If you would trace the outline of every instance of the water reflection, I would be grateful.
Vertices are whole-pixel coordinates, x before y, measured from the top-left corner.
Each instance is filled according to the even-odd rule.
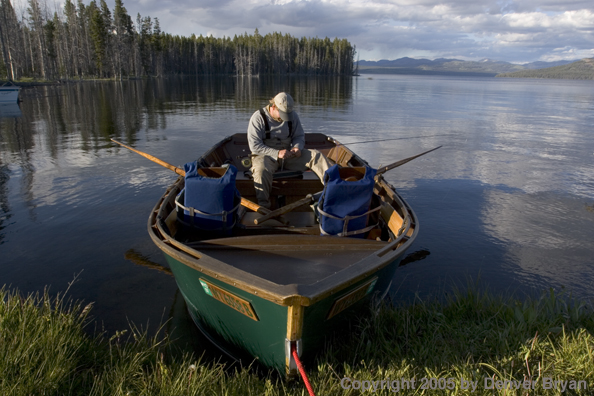
[[[16,118],[21,117],[22,113],[21,111],[18,103],[0,103],[0,118]]]
[[[441,149],[385,174],[420,217],[421,232],[396,276],[392,293],[397,299],[408,292],[442,295],[446,284],[482,275],[497,292],[524,287],[570,286],[583,295],[592,296],[591,279],[594,275],[590,237],[594,229],[592,192],[594,188],[594,137],[592,133],[594,92],[588,82],[539,82],[399,76],[376,76],[372,79],[263,77],[243,78],[210,78],[177,76],[160,79],[117,82],[89,82],[29,88],[21,90],[20,117],[0,117],[0,284],[11,284],[25,291],[39,291],[50,283],[55,291],[64,290],[74,274],[83,271],[79,282],[71,288],[72,297],[96,302],[93,314],[105,322],[105,330],[126,329],[128,322],[161,324],[174,304],[177,287],[172,277],[130,264],[126,257],[167,267],[163,256],[146,235],[146,218],[166,186],[176,178],[172,172],[109,142],[111,137],[178,166],[195,159],[223,137],[246,130],[250,115],[279,91],[292,92],[306,132],[323,132],[353,146],[353,150],[374,166],[384,165],[443,144]]]
[[[508,189],[491,188],[486,191],[482,217],[486,233],[508,247],[509,261],[514,263],[520,268],[516,272],[518,276],[532,278],[536,274],[546,279],[549,284],[562,285],[577,290],[593,283],[594,279],[591,274],[591,262],[584,260],[591,245],[593,216],[589,215],[583,211],[583,201],[578,198],[552,192],[542,192],[530,194]],[[565,267],[567,271],[558,271]]]
[[[147,257],[133,249],[129,249],[124,255],[124,258],[129,261],[136,265],[159,271],[168,275],[173,275],[172,271],[168,268],[158,263],[153,262]]]
[[[336,77],[330,78],[292,78],[288,77],[236,78],[214,78],[173,76],[168,78],[117,82],[88,82],[30,88],[23,91],[22,118],[17,120],[3,120],[1,129],[3,149],[16,153],[33,148],[33,136],[43,134],[47,151],[55,158],[59,146],[65,147],[69,139],[80,140],[80,148],[89,151],[101,149],[110,138],[123,138],[128,142],[136,141],[136,134],[144,128],[150,130],[163,130],[167,128],[167,115],[185,111],[201,112],[218,107],[251,112],[265,104],[265,100],[282,90],[291,92],[301,106],[319,106],[340,109],[348,105],[352,94],[352,79]],[[13,106],[0,106],[20,109],[17,104]]]
[[[142,272],[126,263],[124,252],[134,248],[135,257],[165,265],[162,255],[146,236],[146,217],[163,190],[176,177],[171,172],[113,145],[109,139],[113,138],[137,146],[150,145],[142,151],[152,152],[177,165],[190,161],[226,135],[246,130],[250,115],[280,90],[292,92],[301,110],[321,105],[341,110],[350,106],[353,80],[342,78],[214,78],[177,76],[168,78],[117,82],[87,82],[31,87],[21,90],[22,102],[17,107],[20,117],[0,117],[0,284],[11,284],[24,292],[41,290],[49,284],[56,291],[64,290],[75,274],[82,273],[77,283],[70,288],[71,297],[96,302],[94,314],[103,321],[106,331],[126,328],[129,320],[137,324],[162,322],[163,308],[170,306],[176,287],[173,278],[165,280],[155,271]]]
[[[10,171],[7,165],[0,163],[0,245],[2,244],[5,237],[3,231],[5,227],[7,227],[9,221],[11,217],[10,209],[8,201],[8,187],[9,175]]]
[[[421,249],[414,252],[407,254],[402,260],[399,265],[400,266],[404,266],[424,259],[431,254],[429,250],[425,249]]]

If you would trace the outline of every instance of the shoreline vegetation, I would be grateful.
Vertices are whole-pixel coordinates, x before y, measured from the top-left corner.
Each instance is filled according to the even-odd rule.
[[[333,340],[315,362],[305,362],[309,378],[317,395],[355,395],[371,392],[375,385],[378,394],[394,394],[398,386],[403,394],[458,395],[529,395],[591,394],[594,382],[594,314],[589,306],[551,291],[538,298],[515,299],[495,296],[471,286],[465,291],[457,291],[447,296],[445,302],[415,301],[406,305],[391,307],[385,305],[356,322],[342,336],[342,343]],[[111,334],[90,335],[86,328],[93,323],[90,314],[92,305],[70,301],[63,293],[52,298],[47,291],[26,296],[5,286],[0,291],[0,395],[188,395],[211,394],[247,395],[303,395],[305,390],[301,382],[284,382],[279,375],[238,367],[230,369],[221,364],[205,362],[188,353],[174,353],[174,341],[164,336],[151,337],[134,327]]]
[[[231,75],[240,76],[296,74],[301,75],[355,75],[354,65],[355,47],[345,39],[293,37],[289,34],[271,33],[261,36],[256,28],[253,34],[218,38],[193,34],[189,37],[173,35],[161,31],[159,19],[137,15],[134,23],[121,0],[115,0],[114,10],[110,10],[105,0],[91,0],[87,6],[81,1],[65,0],[62,7],[55,2],[52,10],[48,3],[37,0],[27,0],[28,7],[18,15],[10,0],[1,0],[0,5],[0,78],[15,81],[29,78],[42,81],[137,78],[150,76],[157,77],[175,74],[194,75]]]

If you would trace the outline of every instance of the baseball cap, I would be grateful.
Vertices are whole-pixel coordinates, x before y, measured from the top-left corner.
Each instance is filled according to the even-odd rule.
[[[288,94],[284,92],[281,92],[274,97],[274,102],[280,116],[283,121],[292,121],[292,115],[294,102],[292,97]]]

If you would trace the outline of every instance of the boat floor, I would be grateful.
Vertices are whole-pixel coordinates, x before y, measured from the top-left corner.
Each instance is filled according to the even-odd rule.
[[[197,234],[192,238],[192,233],[176,235],[182,243],[206,256],[279,285],[299,284],[312,285],[352,265],[386,246],[387,242],[370,239],[329,236],[321,236],[319,225],[312,210],[282,214],[281,221],[273,218],[255,226],[254,220],[262,215],[254,212],[243,213],[240,224],[234,228],[231,236],[211,238],[214,235]]]
[[[384,247],[387,243],[373,240],[313,235],[281,235],[266,235],[231,237],[191,243],[187,245],[199,251],[203,254],[247,272],[280,285],[297,284],[312,285],[344,269]]]

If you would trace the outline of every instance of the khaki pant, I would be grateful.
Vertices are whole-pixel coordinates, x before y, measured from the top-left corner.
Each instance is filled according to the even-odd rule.
[[[282,166],[283,170],[302,170],[311,169],[320,179],[323,182],[324,173],[331,165],[324,155],[317,150],[302,149],[300,158],[279,159],[278,161],[269,156],[257,155],[252,157],[252,173],[257,200],[259,205],[269,209],[271,205],[269,198],[273,179],[273,174]]]

